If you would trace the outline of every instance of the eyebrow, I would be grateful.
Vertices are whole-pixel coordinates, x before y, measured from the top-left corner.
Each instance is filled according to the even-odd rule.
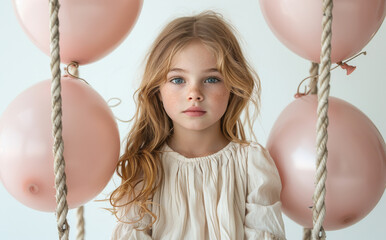
[[[168,71],[170,72],[187,72],[186,70],[179,68],[173,68]],[[211,68],[204,71],[205,72],[209,73],[212,72],[216,72],[220,73],[219,72],[217,68]]]

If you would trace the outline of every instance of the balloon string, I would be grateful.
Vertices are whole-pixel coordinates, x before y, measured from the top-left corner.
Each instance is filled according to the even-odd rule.
[[[122,100],[120,98],[112,97],[114,98],[110,98],[107,102],[108,106],[111,108],[112,108],[116,107],[122,103]],[[119,101],[115,104],[111,104],[110,102],[114,100],[115,100]]]
[[[119,106],[122,102],[123,101],[119,98],[115,97],[111,98],[107,101],[108,106],[111,108],[113,108]],[[131,121],[129,120],[123,120],[115,116],[116,119],[121,122],[125,123],[129,123]],[[110,103],[114,100],[118,101],[116,102],[118,103],[112,104]]]
[[[65,76],[68,75],[72,77],[73,78],[78,79],[82,81],[91,86],[86,80],[79,77],[79,70],[78,72],[79,64],[76,62],[74,61],[70,63],[64,68],[65,72]],[[107,105],[111,108],[113,108],[119,106],[122,102],[122,100],[120,98],[114,97],[112,98],[111,98],[107,101]],[[126,123],[131,122],[128,120],[121,120],[120,118],[116,117],[115,117],[118,121]],[[114,104],[111,104],[111,100],[112,101],[115,100],[118,102]]]
[[[80,80],[84,82],[89,85],[90,85],[86,80],[79,77],[79,71],[78,73],[79,64],[76,62],[74,61],[70,63],[64,68],[65,74],[65,76],[68,75],[72,77]]]
[[[359,56],[363,54],[364,55],[368,54],[364,51],[359,53],[354,56],[343,62],[338,62],[337,65],[330,69],[331,72],[333,70],[340,66],[344,69],[348,70],[347,71],[347,75],[349,75],[355,68],[355,67],[347,65],[347,63]],[[300,82],[297,89],[297,94],[296,92],[295,97],[299,97],[307,95],[313,90],[311,89],[310,88],[307,92],[307,87],[305,87],[305,89],[303,93],[300,93],[300,88],[303,83],[308,79],[312,78],[316,78],[319,77],[320,73],[316,75],[308,76]]]

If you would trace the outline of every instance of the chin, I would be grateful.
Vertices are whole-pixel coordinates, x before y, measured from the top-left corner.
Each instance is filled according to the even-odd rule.
[[[209,128],[212,125],[191,125],[189,126],[183,126],[186,130],[195,131],[203,131]]]

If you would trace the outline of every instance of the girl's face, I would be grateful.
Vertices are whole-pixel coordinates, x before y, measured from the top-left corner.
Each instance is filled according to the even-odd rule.
[[[223,77],[216,68],[217,60],[212,52],[204,45],[199,41],[192,41],[175,55],[172,60],[170,72],[168,72],[166,82],[160,86],[160,98],[163,103],[164,109],[173,122],[174,131],[187,130],[193,130],[200,131],[212,127],[220,128],[220,120],[227,108],[230,92],[225,86]]]

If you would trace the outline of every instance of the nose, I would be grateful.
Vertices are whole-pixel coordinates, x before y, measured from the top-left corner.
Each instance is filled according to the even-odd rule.
[[[204,96],[201,91],[199,87],[197,86],[191,86],[189,89],[189,91],[187,97],[188,101],[202,101],[204,100]]]

